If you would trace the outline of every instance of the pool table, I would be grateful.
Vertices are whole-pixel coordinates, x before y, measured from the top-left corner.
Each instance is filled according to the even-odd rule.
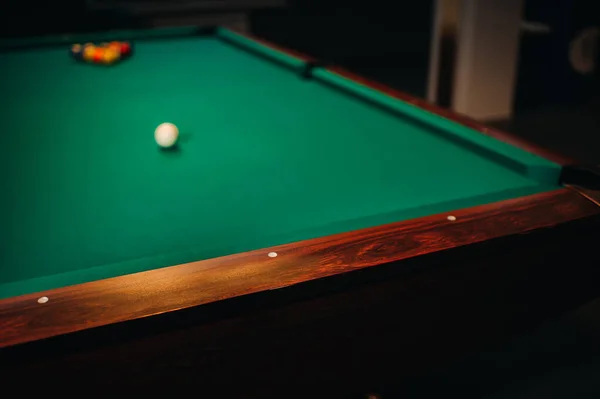
[[[141,393],[172,384],[216,390],[224,397],[262,397],[365,390],[388,378],[423,370],[525,328],[592,295],[596,271],[600,201],[597,172],[515,138],[356,75],[332,64],[226,29],[187,27],[1,41],[0,46],[0,91],[3,95],[0,198],[0,374],[9,384],[35,372],[34,380],[55,387],[82,383],[98,392],[119,387]],[[130,58],[109,66],[75,61],[68,52],[72,43],[99,42],[128,39],[134,47]],[[181,135],[175,148],[159,149],[152,132],[163,121],[177,124]]]

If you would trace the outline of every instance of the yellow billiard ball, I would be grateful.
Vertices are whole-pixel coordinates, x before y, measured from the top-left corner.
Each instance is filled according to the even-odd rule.
[[[89,62],[93,61],[94,55],[96,52],[96,47],[92,45],[87,44],[84,46],[83,53],[83,59],[88,62]]]
[[[119,52],[115,50],[110,48],[106,48],[103,53],[101,59],[102,63],[107,64],[112,64],[119,60],[120,54]]]

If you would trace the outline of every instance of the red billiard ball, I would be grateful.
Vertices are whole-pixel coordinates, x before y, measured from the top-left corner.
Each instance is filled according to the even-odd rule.
[[[131,56],[132,50],[131,44],[128,42],[122,42],[120,46],[120,50],[121,58],[127,58]]]

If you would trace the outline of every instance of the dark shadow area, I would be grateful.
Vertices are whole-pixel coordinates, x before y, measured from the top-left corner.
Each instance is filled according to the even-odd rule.
[[[547,27],[548,31],[540,33],[523,32],[521,36],[514,110],[514,117],[510,120],[498,121],[492,124],[501,129],[509,131],[545,147],[585,163],[600,164],[600,73],[598,68],[599,54],[592,41],[581,50],[591,57],[596,50],[595,61],[591,64],[574,62],[571,50],[584,33],[600,26],[600,3],[592,0],[529,0],[525,2],[524,19]],[[596,67],[590,70],[583,68],[595,63]]]
[[[3,10],[3,19],[11,22],[0,25],[0,37],[5,38],[25,37],[63,34],[97,32],[122,29],[141,29],[150,27],[148,20],[142,16],[137,16],[126,10],[117,8],[108,10],[90,10],[83,0],[60,0],[62,1],[39,5],[32,5],[26,2],[9,1]]]
[[[600,397],[600,317],[600,300],[595,300],[557,319],[551,321],[521,336],[516,336],[504,344],[468,356],[429,375],[416,376],[408,380],[387,386],[376,392],[380,398],[395,398],[426,399],[444,397],[453,397],[487,399],[551,399],[574,398],[590,399]]]
[[[355,0],[347,1],[312,1],[290,1],[290,6],[282,9],[259,10],[251,14],[252,30],[254,34],[288,47],[343,66],[355,72],[420,97],[425,95],[429,56],[429,44],[431,36],[434,1],[429,0],[410,3],[410,12],[402,12],[391,2],[377,0],[367,3]]]

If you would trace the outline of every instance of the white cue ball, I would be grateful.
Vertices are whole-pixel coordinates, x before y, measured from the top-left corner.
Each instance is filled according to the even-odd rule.
[[[174,124],[170,123],[161,123],[156,129],[154,134],[156,143],[163,148],[169,148],[176,144],[179,134],[178,128]]]

